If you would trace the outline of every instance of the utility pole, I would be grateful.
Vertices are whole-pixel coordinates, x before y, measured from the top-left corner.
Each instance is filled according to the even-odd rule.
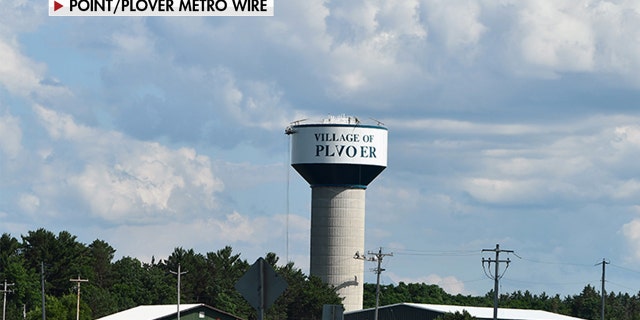
[[[376,292],[376,302],[375,307],[374,320],[378,320],[379,299],[380,291],[380,275],[382,271],[386,271],[381,266],[382,261],[385,256],[393,256],[393,253],[382,253],[382,248],[379,248],[379,251],[377,253],[369,251],[368,254],[373,256],[369,257],[360,255],[357,251],[354,257],[356,259],[370,261],[377,261],[377,267],[373,271],[377,273]]]
[[[42,261],[41,264],[41,287],[42,307],[42,320],[46,320],[46,312],[45,293],[45,285],[44,266],[44,261]]]
[[[500,260],[498,255],[502,252],[513,253],[513,250],[506,250],[500,249],[499,243],[498,245],[497,243],[495,249],[483,249],[482,252],[495,252],[495,260],[482,258],[483,269],[489,278],[494,280],[494,302],[493,319],[497,320],[498,306],[498,299],[499,295],[498,293],[499,283],[499,279],[503,276],[499,274],[499,263],[504,261],[507,265],[503,274],[509,266],[510,260],[508,257],[506,260]],[[490,270],[488,274],[485,268],[485,263],[487,263],[487,269],[491,269],[490,268],[491,263],[495,263],[495,270],[493,276],[490,275]]]
[[[178,281],[177,284],[177,319],[180,320],[180,300],[181,296],[180,292],[181,282],[181,275],[188,273],[185,271],[186,272],[181,272],[181,266],[182,265],[178,264],[178,268],[177,272],[173,271],[169,271],[173,274],[176,274],[177,276]]]
[[[13,283],[7,283],[7,281],[5,278],[4,283],[4,287],[2,291],[3,293],[3,309],[2,320],[5,320],[6,308],[6,297],[7,293],[11,293],[12,291],[13,290],[8,290],[7,286],[12,286],[15,284]]]
[[[602,262],[595,265],[602,265],[601,292],[601,320],[605,320],[605,295],[606,297],[605,290],[605,268],[606,264],[608,264],[611,262],[608,262],[603,258]]]
[[[79,320],[80,308],[80,288],[81,282],[87,282],[90,280],[86,279],[81,279],[80,276],[79,274],[77,279],[70,279],[71,282],[76,282],[77,284],[77,305],[76,320]]]

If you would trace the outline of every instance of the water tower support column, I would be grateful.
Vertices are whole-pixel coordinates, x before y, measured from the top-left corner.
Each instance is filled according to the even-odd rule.
[[[365,189],[361,188],[329,186],[312,187],[311,235],[311,249],[310,273],[319,277],[324,281],[336,285],[336,290],[341,297],[345,297],[343,304],[346,310],[357,310],[362,308],[363,296],[364,264],[359,260],[353,259],[355,252],[364,252],[365,206]]]

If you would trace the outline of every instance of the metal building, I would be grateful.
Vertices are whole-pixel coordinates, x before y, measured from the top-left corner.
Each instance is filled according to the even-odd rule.
[[[387,128],[380,125],[364,125],[355,117],[342,116],[328,118],[319,123],[307,123],[295,122],[284,131],[291,137],[291,165],[310,185],[312,193],[310,255],[310,274],[319,277],[336,288],[343,301],[345,311],[362,309],[363,299],[364,261],[353,259],[356,252],[364,253],[365,201],[365,189],[387,167]]]
[[[114,314],[99,318],[96,320],[173,320],[178,319],[177,309],[177,305],[144,305],[125,310]],[[180,304],[180,319],[187,320],[205,319],[206,320],[241,320],[243,319],[213,307],[201,303],[197,304]]]
[[[493,320],[493,307],[475,307],[446,305],[407,303],[400,303],[381,307],[380,306],[378,320],[394,320],[398,319],[409,320],[433,320],[447,313],[453,313],[466,311],[473,317],[479,320]],[[541,310],[500,308],[498,312],[498,320],[586,320],[579,318],[573,317]],[[344,314],[344,320],[373,320],[375,309],[368,309],[349,312]]]

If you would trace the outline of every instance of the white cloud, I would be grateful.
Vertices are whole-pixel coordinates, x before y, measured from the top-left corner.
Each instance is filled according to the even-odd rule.
[[[615,141],[616,145],[620,148],[630,147],[636,149],[640,146],[640,126],[636,125],[622,125],[614,128]]]
[[[100,135],[96,133],[90,128],[86,126],[76,124],[72,116],[54,111],[39,105],[35,105],[34,110],[37,114],[40,121],[42,121],[45,128],[48,132],[51,138],[55,140],[61,139],[81,141],[100,137]]]
[[[32,194],[21,194],[19,200],[19,205],[21,209],[28,213],[33,213],[37,211],[40,205],[40,199],[36,196]]]
[[[410,76],[420,76],[421,70],[416,64],[413,50],[402,49],[403,44],[420,44],[426,39],[427,31],[420,18],[418,1],[408,1],[400,3],[391,3],[375,1],[351,1],[342,3],[327,3],[326,7],[328,14],[325,19],[326,23],[324,28],[317,28],[312,31],[320,34],[323,41],[319,43],[325,55],[308,63],[314,64],[314,71],[326,82],[325,92],[333,98],[338,100],[360,98],[380,94],[390,86],[400,88]],[[309,48],[305,47],[299,52],[307,56]],[[370,102],[379,102],[375,97]]]
[[[9,43],[4,39],[0,38],[0,60],[4,62],[0,66],[0,83],[7,88],[10,92],[24,96],[28,95],[30,91],[37,87],[39,82],[42,78],[42,74],[45,68],[43,64],[37,64],[22,55],[16,50],[17,42]]]
[[[163,53],[156,51],[156,41],[154,36],[148,29],[144,23],[144,19],[132,19],[128,29],[114,32],[111,37],[111,43],[115,48],[114,52],[116,55],[113,59],[117,61],[125,59],[129,62],[149,62],[149,59],[153,60],[157,59]]]
[[[480,21],[482,7],[475,1],[427,1],[428,4],[426,9],[430,27],[436,32],[442,36],[443,42],[448,51],[454,54],[461,54],[463,57],[474,58],[476,52],[480,49],[478,46],[483,35],[487,31],[487,27]]]
[[[517,123],[499,124],[444,119],[386,120],[393,127],[397,127],[403,137],[401,145],[394,154],[404,156],[419,162],[450,169],[455,164],[456,176],[443,178],[437,174],[428,178],[440,185],[439,190],[456,193],[461,190],[480,202],[496,204],[525,204],[550,205],[557,202],[576,203],[601,199],[629,202],[640,194],[639,183],[628,174],[639,171],[640,167],[635,160],[640,154],[640,128],[637,117],[613,115],[609,116],[596,115],[568,123],[523,124]],[[402,203],[411,204],[410,200]]]
[[[522,181],[502,179],[472,178],[465,182],[463,188],[473,197],[483,202],[494,203],[523,204],[538,200],[534,198],[543,185],[543,181]]]
[[[630,39],[640,39],[640,7],[636,1],[599,1],[589,3],[590,16],[593,27],[597,35],[599,46],[597,51],[598,67],[601,71],[618,73],[634,79],[636,85],[640,84],[637,71],[640,67],[640,61],[636,58],[640,52],[640,42]]]
[[[235,249],[239,247],[244,248],[241,252],[245,258],[251,262],[253,257],[263,256],[269,250],[278,254],[283,262],[285,258],[284,247],[286,234],[284,216],[279,215],[258,217],[251,218],[238,212],[232,212],[223,218],[217,217],[200,217],[193,219],[178,219],[161,224],[145,225],[122,225],[111,228],[95,230],[96,234],[116,248],[118,248],[118,255],[139,257],[145,261],[151,260],[152,254],[157,259],[166,258],[176,247],[193,248],[198,252],[202,253],[215,251],[228,245]],[[309,221],[298,216],[291,216],[289,220],[290,237],[292,252],[299,256],[301,252],[307,252],[308,238]],[[308,253],[300,258],[300,263],[296,262],[299,268],[308,265]],[[305,234],[302,240],[300,234]]]
[[[309,55],[312,61],[314,57],[318,57],[327,52],[331,44],[331,39],[326,33],[326,19],[330,14],[330,10],[327,8],[325,0],[312,0],[308,1],[289,1],[278,9],[278,15],[287,19],[275,19],[271,20],[265,25],[266,29],[266,33],[269,37],[270,41],[274,41],[277,45],[281,45],[299,52],[306,52],[305,56]]]
[[[186,59],[180,57],[193,55],[183,49],[195,43],[201,46],[203,38],[210,39],[211,44],[223,42],[214,38],[224,37],[215,26],[208,25],[200,19],[194,18],[192,23],[181,19],[159,21],[161,28],[181,27],[185,33],[178,34],[159,32],[142,20],[136,20],[130,29],[112,31],[109,44],[114,47],[112,58],[104,73],[106,91],[109,99],[115,100],[112,113],[116,122],[130,135],[147,138],[170,137],[178,141],[193,141],[201,139],[222,144],[235,144],[241,137],[232,133],[245,127],[265,130],[282,129],[290,120],[289,113],[285,112],[289,105],[279,84],[268,78],[240,78],[235,71],[245,74],[221,54],[208,59],[198,57]],[[229,135],[227,142],[220,142],[211,136]],[[236,56],[241,49],[223,48]],[[192,112],[183,112],[185,105],[193,105]],[[185,42],[178,45],[169,44],[177,41]]]
[[[409,0],[411,1],[395,2],[381,1],[381,6],[376,16],[380,28],[389,32],[391,32],[401,37],[408,37],[425,40],[429,32],[424,24],[420,15],[421,6],[421,2],[417,0]]]
[[[376,20],[377,15],[382,11],[379,7],[380,4],[375,2],[359,1],[349,1],[351,2],[338,3],[331,7],[330,8],[330,12],[331,18],[341,21],[347,32],[352,33],[345,38],[345,40],[351,38],[360,39],[365,38],[376,32],[379,24]]]
[[[627,223],[622,226],[621,231],[625,238],[627,243],[631,250],[631,260],[640,261],[640,218],[636,217]],[[635,209],[640,212],[640,208],[636,206]]]
[[[612,198],[617,199],[637,199],[637,196],[640,195],[640,182],[636,179],[632,178],[627,180],[623,180],[616,184],[611,193]]]
[[[71,117],[37,105],[34,109],[50,136],[59,142],[54,149],[46,154],[63,154],[69,150],[74,153],[73,166],[62,159],[54,160],[42,169],[43,176],[38,179],[46,179],[45,185],[62,183],[67,192],[72,192],[78,195],[78,199],[90,208],[90,213],[113,223],[158,221],[170,217],[202,214],[202,210],[210,210],[215,207],[215,193],[221,191],[223,187],[222,182],[213,175],[209,158],[198,154],[191,148],[171,149],[154,142],[136,141],[116,132],[97,129],[78,124]],[[41,193],[38,197],[62,197],[64,192],[56,189],[38,186]],[[49,172],[50,176],[44,176],[44,172]],[[53,172],[47,168],[54,168]]]
[[[19,32],[30,32],[37,28],[45,18],[47,9],[46,5],[42,5],[38,3],[27,0],[3,0],[3,6],[4,10],[0,11],[0,38],[4,35],[10,35]]]
[[[459,120],[453,119],[435,119],[424,118],[420,119],[410,119],[406,120],[394,119],[384,120],[388,125],[402,130],[408,129],[413,130],[428,130],[442,133],[459,134],[498,134],[503,135],[536,133],[543,129],[539,126],[513,123],[503,124],[499,123],[493,124]],[[553,126],[545,126],[544,130],[551,131],[555,129]]]
[[[513,13],[516,19],[511,19],[507,34],[509,43],[504,43],[504,48],[508,54],[507,58],[513,60],[510,66],[511,71],[519,75],[547,78],[555,78],[564,73],[576,72],[616,74],[630,80],[637,86],[640,82],[636,72],[640,67],[640,63],[635,57],[640,51],[640,43],[628,40],[640,38],[640,9],[635,1],[592,1],[588,0],[572,1],[563,0],[561,1],[510,1],[511,10],[504,13]]]
[[[556,1],[552,2],[536,1],[528,1],[519,13],[517,30],[519,31],[517,35],[520,39],[521,53],[524,61],[538,67],[543,67],[556,71],[592,71],[594,67],[594,56],[596,48],[596,41],[587,13],[584,8],[585,3],[580,4],[573,1]]]
[[[45,99],[67,97],[71,95],[67,88],[56,85],[51,85],[47,83],[46,68],[45,64],[34,61],[20,52],[18,41],[13,37],[3,37],[0,33],[0,61],[4,61],[0,66],[0,86],[4,87],[11,93],[29,99]]]
[[[224,84],[219,87],[220,96],[224,96],[225,105],[228,109],[234,121],[240,125],[251,128],[256,127],[268,130],[276,130],[284,128],[286,124],[290,122],[289,115],[283,112],[288,103],[282,100],[283,92],[273,83],[266,83],[262,81],[250,81],[242,86],[239,86],[228,71],[224,71],[220,74],[225,75]]]
[[[2,159],[13,159],[17,157],[23,148],[22,145],[22,130],[18,118],[8,115],[0,116],[0,150],[3,155]]]
[[[275,164],[260,165],[246,161],[244,162],[229,162],[220,160],[213,163],[213,168],[224,181],[226,189],[234,189],[240,191],[248,189],[251,186],[246,183],[251,180],[251,185],[261,185],[272,182],[280,184],[284,182],[288,169],[286,164],[279,163]],[[281,188],[284,190],[284,186]]]

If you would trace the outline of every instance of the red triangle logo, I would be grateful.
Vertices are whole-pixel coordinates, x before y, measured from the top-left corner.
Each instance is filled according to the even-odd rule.
[[[63,5],[56,1],[54,1],[54,11],[56,11],[63,7]]]

